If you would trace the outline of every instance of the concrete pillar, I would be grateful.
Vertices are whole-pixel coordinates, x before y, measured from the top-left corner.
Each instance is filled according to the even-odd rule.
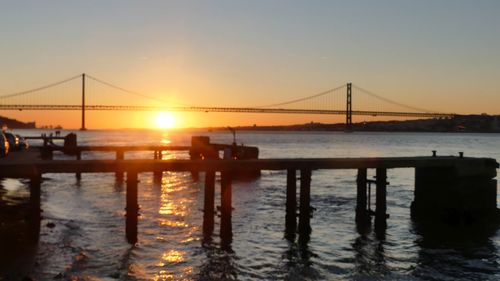
[[[429,219],[434,220],[438,219],[444,222],[452,224],[458,224],[467,223],[475,221],[488,220],[492,216],[497,216],[497,181],[495,180],[498,163],[493,159],[485,159],[457,158],[455,164],[449,167],[420,167],[415,169],[415,183],[414,200],[411,207],[412,217],[416,219]]]
[[[137,242],[137,237],[138,213],[139,209],[138,200],[138,175],[137,171],[127,171],[126,196],[126,238],[129,243],[134,244]]]
[[[286,214],[285,233],[285,237],[290,240],[295,240],[295,233],[297,229],[297,217],[296,219],[297,205],[296,190],[297,186],[296,181],[297,181],[296,176],[296,170],[290,168],[287,172],[287,178],[286,201]]]

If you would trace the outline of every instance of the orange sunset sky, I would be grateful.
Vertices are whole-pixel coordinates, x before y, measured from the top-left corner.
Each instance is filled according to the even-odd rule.
[[[215,1],[52,1],[48,6],[42,1],[9,1],[0,5],[0,27],[2,38],[0,49],[0,105],[13,101],[1,97],[55,82],[84,73],[129,90],[177,105],[249,107],[277,103],[316,94],[350,82],[392,100],[416,107],[442,112],[500,114],[500,38],[497,34],[500,26],[500,1]],[[311,122],[332,123],[345,121],[344,116],[219,113],[170,113],[170,121],[161,121],[158,112],[88,111],[86,126],[92,129],[116,128],[199,127],[293,124]],[[0,115],[25,121],[36,121],[37,125],[60,125],[66,128],[79,128],[81,115],[78,111],[0,111]],[[80,103],[81,81],[77,79],[51,89],[20,97],[18,102],[56,104]],[[122,105],[156,105],[160,103],[104,87],[89,79],[86,85],[88,102]],[[362,108],[364,99],[354,91],[354,108]],[[354,116],[354,121],[361,121],[367,118]]]

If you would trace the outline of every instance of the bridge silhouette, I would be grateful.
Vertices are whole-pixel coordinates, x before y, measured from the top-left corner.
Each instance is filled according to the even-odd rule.
[[[373,116],[410,117],[417,118],[446,118],[458,115],[454,113],[443,113],[411,106],[381,96],[350,83],[316,94],[300,98],[272,104],[248,107],[208,106],[174,105],[170,102],[160,98],[129,90],[115,85],[87,74],[83,74],[39,87],[15,93],[0,95],[0,110],[81,110],[81,129],[85,131],[85,112],[89,110],[110,111],[116,110],[127,111],[167,111],[257,113],[304,114],[345,115],[346,130],[352,129],[352,115]],[[164,105],[142,105],[136,101],[132,104],[116,104],[115,97],[100,94],[110,90],[131,96],[141,100],[151,100]],[[365,110],[353,110],[353,100],[354,92],[356,92],[356,99],[364,102]],[[89,80],[102,89],[94,89],[97,96],[89,100]],[[69,84],[73,84],[73,89],[69,91],[63,87]],[[75,90],[75,83],[79,84]],[[357,95],[362,96],[360,100]]]

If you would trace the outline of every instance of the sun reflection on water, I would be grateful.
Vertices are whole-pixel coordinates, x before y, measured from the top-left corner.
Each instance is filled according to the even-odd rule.
[[[160,253],[155,264],[156,268],[156,272],[153,277],[153,280],[192,280],[194,272],[193,266],[188,264],[186,251],[178,249],[170,243],[171,239],[181,241],[184,245],[197,240],[195,233],[199,228],[189,222],[188,217],[192,211],[195,200],[191,197],[192,191],[188,179],[182,173],[164,172],[161,181],[160,191],[158,195],[159,205],[157,210],[158,218],[157,224],[167,232],[156,236],[156,241],[162,241],[165,246]],[[162,160],[173,159],[179,156],[177,152],[166,151],[162,151]],[[171,142],[167,133],[162,133],[161,145],[170,145]]]

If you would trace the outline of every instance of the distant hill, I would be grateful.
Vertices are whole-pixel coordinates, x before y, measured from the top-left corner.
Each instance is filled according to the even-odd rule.
[[[411,120],[403,121],[379,121],[354,123],[352,127],[353,131],[405,132],[465,132],[488,133],[500,133],[500,115],[484,115],[466,115],[456,116],[452,118],[428,119]],[[245,126],[235,127],[236,130],[265,131],[345,131],[345,124],[341,123],[333,124],[328,124],[312,122],[310,123],[293,125],[277,126]],[[210,128],[213,130],[227,130],[227,128]]]
[[[36,128],[36,126],[35,122],[27,122],[27,123],[19,121],[15,119],[8,118],[6,117],[0,116],[0,126],[3,127],[7,127],[13,129],[32,129]]]

